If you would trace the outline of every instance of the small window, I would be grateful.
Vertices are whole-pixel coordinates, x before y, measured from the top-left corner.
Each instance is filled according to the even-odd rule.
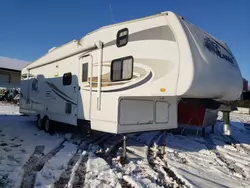
[[[84,63],[83,65],[82,63],[82,82],[87,82],[88,80],[88,63]]]
[[[117,36],[116,43],[117,47],[121,47],[126,45],[128,42],[128,38],[129,32],[127,28],[126,28],[119,30],[117,34]]]
[[[21,79],[23,80],[27,78],[27,73],[25,73],[21,75]]]
[[[71,111],[72,107],[71,103],[68,103],[67,101],[65,108],[65,113],[67,114],[71,114],[71,113],[72,109]]]
[[[25,73],[21,75],[21,79],[23,80],[28,78],[28,74],[26,73]],[[29,78],[35,78],[35,75],[31,74],[29,74]]]
[[[111,64],[111,81],[120,81],[132,79],[133,73],[133,57],[129,56],[131,57],[127,57],[119,59],[113,60]]]
[[[71,85],[72,81],[72,74],[70,73],[65,73],[63,76],[63,85]]]
[[[32,84],[32,90],[34,91],[38,91],[38,80],[37,79],[33,79]]]

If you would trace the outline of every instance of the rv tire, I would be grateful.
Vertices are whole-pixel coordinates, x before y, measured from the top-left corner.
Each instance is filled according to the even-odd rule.
[[[80,130],[81,134],[85,135],[90,136],[91,132],[91,128],[90,123],[89,121],[82,121],[78,123],[78,129]]]
[[[44,126],[43,121],[44,120],[42,120],[40,115],[38,115],[37,118],[37,120],[36,124],[38,128],[38,129],[42,130]]]
[[[50,134],[53,134],[53,129],[51,120],[46,116],[44,118],[44,131]]]

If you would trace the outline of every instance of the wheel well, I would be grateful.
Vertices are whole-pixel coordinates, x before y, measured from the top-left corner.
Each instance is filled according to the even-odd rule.
[[[44,121],[45,119],[49,119],[50,118],[46,115],[43,116]]]

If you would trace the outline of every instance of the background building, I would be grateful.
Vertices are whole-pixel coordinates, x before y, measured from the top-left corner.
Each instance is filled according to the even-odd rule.
[[[250,100],[250,92],[248,83],[248,79],[247,81],[244,77],[243,80],[243,89],[242,94],[240,98],[240,100]]]
[[[3,57],[0,56],[0,94],[2,94],[3,93],[5,89],[15,88],[19,88],[20,86],[21,76],[21,72],[22,68],[23,68],[29,64],[29,62],[24,61],[20,60]]]
[[[243,91],[248,91],[248,86],[249,88],[248,84],[248,82],[244,77],[243,79]]]

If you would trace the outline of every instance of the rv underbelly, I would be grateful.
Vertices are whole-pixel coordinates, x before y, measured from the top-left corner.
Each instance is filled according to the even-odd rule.
[[[99,120],[91,120],[91,128],[95,130],[107,132],[111,132],[120,134],[121,133],[127,133],[144,131],[161,130],[177,128],[177,97],[120,97],[119,99],[117,108],[118,108],[117,120],[114,122],[110,122]]]

